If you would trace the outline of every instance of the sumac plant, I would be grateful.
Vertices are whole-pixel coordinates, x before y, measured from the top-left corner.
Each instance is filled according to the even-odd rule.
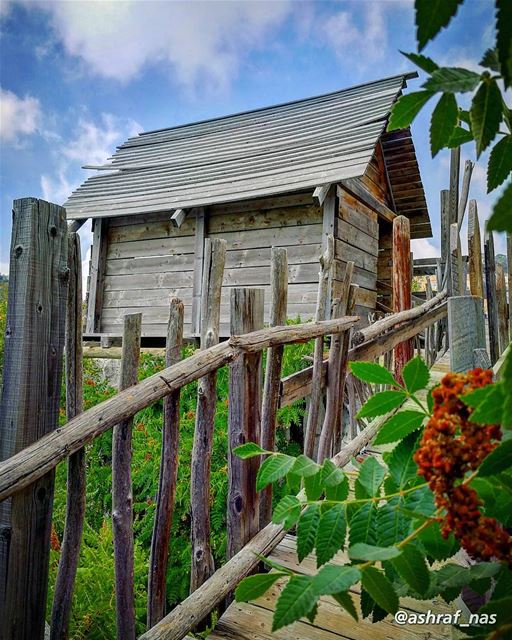
[[[439,385],[429,388],[430,376],[427,365],[417,356],[403,368],[401,385],[386,368],[371,362],[351,362],[352,374],[367,383],[387,386],[386,390],[374,394],[362,407],[358,416],[372,419],[389,414],[408,400],[406,409],[396,412],[384,421],[373,443],[383,447],[382,461],[371,455],[360,464],[354,461],[355,471],[343,471],[328,459],[320,464],[302,455],[295,457],[264,450],[250,442],[234,450],[243,459],[265,454],[257,476],[257,490],[285,479],[289,492],[274,506],[273,522],[296,532],[298,561],[315,552],[318,572],[314,575],[297,575],[287,568],[263,558],[272,571],[244,578],[235,592],[237,601],[251,601],[263,595],[276,581],[284,581],[274,612],[273,631],[306,617],[313,622],[317,613],[319,598],[330,596],[357,621],[360,616],[376,622],[397,611],[402,597],[430,600],[440,596],[449,604],[468,586],[478,594],[492,593],[478,613],[498,614],[496,624],[470,628],[474,636],[499,638],[512,637],[512,539],[506,527],[512,526],[512,431],[499,423],[510,394],[510,372],[498,383],[492,382],[492,372],[477,369],[467,374],[446,374]],[[476,563],[462,567],[454,557],[462,546]],[[361,583],[360,606],[356,606],[350,589]],[[331,563],[337,553],[343,552],[344,563]]]

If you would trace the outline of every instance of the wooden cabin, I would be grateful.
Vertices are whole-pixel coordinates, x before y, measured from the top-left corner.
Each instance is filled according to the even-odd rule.
[[[93,241],[89,279],[86,336],[120,335],[125,313],[143,311],[143,337],[165,337],[170,295],[180,297],[185,303],[185,334],[191,338],[199,333],[202,272],[205,238],[222,237],[228,242],[221,316],[221,335],[229,335],[229,288],[243,286],[269,288],[271,246],[287,247],[289,263],[289,316],[307,319],[314,315],[320,256],[327,233],[335,236],[335,259],[332,283],[334,294],[348,260],[355,261],[354,282],[360,286],[356,308],[364,323],[371,311],[390,307],[389,284],[391,271],[390,222],[399,213],[410,218],[412,238],[431,237],[431,227],[411,133],[408,129],[386,134],[385,130],[391,108],[413,74],[404,74],[315,97],[220,118],[143,133],[122,143],[106,166],[92,167],[99,172],[84,182],[65,203],[69,220],[93,219]]]

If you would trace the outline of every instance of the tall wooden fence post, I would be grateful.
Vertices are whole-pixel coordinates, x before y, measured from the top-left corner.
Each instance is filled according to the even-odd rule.
[[[34,198],[14,200],[3,383],[0,411],[0,460],[5,460],[57,427],[61,386],[62,357],[65,335],[65,315],[68,277],[67,256],[68,246],[65,208]],[[8,500],[0,503],[0,617],[2,637],[20,640],[38,640],[44,637],[54,479],[53,469]]]
[[[509,343],[509,323],[507,303],[506,281],[504,269],[502,264],[496,264],[496,286],[497,300],[498,322],[499,351],[501,355],[505,350]]]
[[[68,636],[68,627],[85,516],[86,496],[86,474],[85,449],[83,448],[68,458],[68,467],[65,526],[57,577],[55,585],[50,628],[50,640],[65,640]],[[83,315],[81,254],[80,239],[77,233],[69,233],[68,252],[69,283],[66,314],[65,369],[66,395],[66,419],[70,420],[83,411],[83,373],[82,338]]]
[[[393,288],[393,308],[394,312],[399,312],[411,308],[411,287],[410,248],[410,224],[408,219],[404,216],[397,216],[393,221],[393,276],[392,280]],[[413,356],[413,341],[410,339],[394,347],[395,373],[398,380],[401,381],[401,372],[403,367]]]
[[[259,510],[258,495],[256,491],[256,476],[260,461],[259,456],[243,461],[233,454],[234,448],[247,442],[260,442],[261,370],[262,352],[242,354],[230,365],[229,388],[229,406],[228,425],[229,435],[227,521],[227,555],[228,559],[234,556],[259,530]],[[263,328],[264,316],[264,289],[233,288],[231,292],[231,335],[240,335]]]
[[[148,581],[148,596],[147,625],[150,629],[165,615],[166,575],[170,537],[177,485],[180,412],[180,390],[178,389],[164,398],[164,405],[161,456],[157,503],[151,546]],[[182,359],[184,306],[181,300],[173,298],[170,302],[170,314],[167,331],[166,352],[166,367],[170,367]]]
[[[191,593],[205,582],[215,571],[210,539],[210,475],[215,413],[217,399],[216,394],[216,385],[217,373],[213,372],[198,380],[197,405],[191,468],[191,534],[192,544]],[[201,349],[206,349],[218,343],[219,337],[221,293],[226,253],[226,241],[221,239],[206,239],[202,286],[201,309]]]
[[[455,372],[465,372],[477,366],[477,355],[474,350],[481,350],[486,348],[483,303],[483,299],[475,296],[457,296],[448,298],[448,323],[450,338],[450,369]]]
[[[117,640],[135,640],[134,573],[133,505],[131,470],[132,448],[132,432],[133,416],[123,421],[114,427],[112,445],[112,517],[115,567]],[[142,313],[125,315],[122,344],[122,353],[119,389],[121,391],[136,384],[138,379]]]
[[[450,252],[449,259],[450,263],[448,283],[448,289],[449,295],[454,296],[464,295],[464,288],[465,290],[463,279],[462,257],[461,252],[460,236],[457,223],[450,224]]]
[[[264,449],[273,451],[275,446],[276,419],[279,401],[281,370],[284,346],[270,348],[267,353],[267,358],[262,405],[261,424],[261,445]],[[274,247],[271,251],[271,301],[270,326],[286,325],[287,313],[288,272],[287,249]],[[272,508],[272,486],[270,484],[260,495],[260,527],[262,528],[270,521]]]
[[[487,306],[488,326],[490,357],[492,365],[496,363],[499,357],[499,338],[498,317],[497,302],[496,281],[495,260],[494,241],[492,232],[486,231],[484,242],[485,270],[485,279]]]
[[[470,200],[469,205],[468,230],[468,259],[469,269],[470,291],[472,296],[484,297],[483,276],[483,270],[481,248],[481,241],[480,226],[479,222],[477,204],[476,200]]]

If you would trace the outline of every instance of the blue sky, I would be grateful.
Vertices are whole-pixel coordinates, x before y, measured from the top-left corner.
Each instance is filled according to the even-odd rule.
[[[12,199],[25,196],[41,197],[60,204],[90,173],[80,168],[85,163],[102,163],[126,137],[139,132],[319,94],[409,70],[412,66],[398,51],[415,51],[412,0],[371,0],[314,2],[309,0],[171,2],[147,1],[4,1],[0,4],[1,80],[1,206],[0,273],[6,273],[8,266]],[[494,42],[491,0],[467,0],[452,25],[427,47],[426,53],[443,65],[476,67],[482,51]],[[412,126],[435,237],[415,243],[415,256],[435,255],[439,245],[439,190],[448,184],[448,153],[443,151],[433,161],[428,150],[428,108]],[[470,196],[478,200],[481,217],[488,217],[492,199],[485,195],[485,157],[475,167]],[[90,230],[81,231],[84,257],[90,244]],[[462,156],[474,160],[474,147],[465,145]],[[504,252],[504,239],[496,236],[497,252]],[[419,89],[421,79],[408,83],[411,90]]]

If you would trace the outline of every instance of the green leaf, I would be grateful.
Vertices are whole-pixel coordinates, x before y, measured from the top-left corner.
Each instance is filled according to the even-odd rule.
[[[323,492],[322,480],[320,472],[312,476],[304,477],[304,486],[307,498],[310,501],[314,501],[318,500],[321,496]]]
[[[477,388],[461,396],[461,400],[468,406],[473,408],[477,408],[493,391],[494,385],[488,385],[484,387]]]
[[[310,612],[306,614],[306,618],[313,624],[318,613],[318,602],[316,602],[314,606]]]
[[[500,562],[483,562],[469,567],[470,575],[470,580],[479,580],[483,578],[488,578],[496,576],[499,573],[503,566]]]
[[[344,592],[340,592],[336,594],[332,594],[332,596],[341,607],[348,612],[357,623],[359,620],[357,612],[352,596],[346,591]]]
[[[471,126],[476,144],[477,158],[489,145],[497,134],[502,117],[502,98],[500,90],[494,78],[486,78],[481,84],[472,101],[470,110]]]
[[[430,388],[427,393],[427,408],[430,415],[433,411],[434,406],[433,391],[435,387]]]
[[[325,491],[326,500],[338,501],[341,502],[347,500],[349,492],[349,484],[348,479],[346,476],[341,483],[334,486],[327,487]]]
[[[487,191],[488,193],[499,186],[505,181],[512,171],[512,135],[507,135],[502,138],[492,149],[489,157],[489,161],[487,171]]]
[[[446,146],[451,149],[452,148],[456,148],[474,139],[471,131],[469,131],[460,126],[456,126],[453,131],[450,137]]]
[[[363,618],[367,618],[372,612],[375,603],[373,599],[367,591],[363,587],[361,590],[360,604],[361,610],[361,614]]]
[[[401,405],[406,397],[405,392],[399,391],[387,390],[375,394],[368,399],[358,413],[357,417],[361,418],[366,417],[373,418],[387,413]]]
[[[459,120],[465,123],[470,127],[471,123],[470,114],[468,110],[466,110],[459,108]]]
[[[419,411],[409,410],[403,410],[392,416],[380,429],[373,443],[375,445],[386,444],[400,440],[406,436],[420,428],[426,416]]]
[[[309,614],[314,608],[318,599],[314,589],[312,576],[293,576],[289,581],[281,593],[277,601],[272,626],[272,632],[290,624]]]
[[[383,573],[375,568],[370,566],[364,569],[362,573],[362,586],[379,606],[386,611],[393,614],[397,611],[399,602],[396,594],[391,583]]]
[[[425,594],[429,587],[430,583],[430,574],[425,559],[419,551],[409,544],[402,548],[402,554],[391,560],[392,566],[411,588],[421,594]]]
[[[329,561],[344,545],[346,533],[346,524],[345,509],[344,505],[339,504],[334,506],[325,513],[322,514],[319,523],[316,541],[317,567],[321,566]]]
[[[301,515],[297,529],[297,552],[299,563],[313,551],[317,534],[318,526],[320,519],[320,507],[316,504],[312,504],[307,507]]]
[[[335,486],[339,484],[344,481],[345,476],[342,470],[335,465],[332,461],[327,458],[324,460],[322,468],[322,476],[321,481],[323,487],[331,487]]]
[[[417,434],[413,432],[396,445],[392,452],[386,456],[385,460],[391,476],[399,489],[404,489],[408,482],[412,479],[417,477],[417,466],[412,457],[415,450],[418,438]]]
[[[496,49],[489,48],[485,52],[479,64],[479,65],[490,69],[499,73],[500,71],[500,65],[498,57],[498,53]]]
[[[426,388],[430,378],[430,371],[421,357],[417,356],[408,361],[402,370],[402,376],[407,389],[409,393],[413,393],[419,390]]]
[[[431,73],[440,67],[430,58],[426,56],[416,53],[408,53],[401,51],[399,52],[406,57],[417,66],[427,73]]]
[[[271,573],[262,573],[250,576],[243,579],[235,590],[235,598],[236,602],[247,602],[251,600],[255,600],[265,594],[268,589],[279,579],[287,575],[287,574],[280,572],[275,572]]]
[[[363,362],[350,362],[349,365],[353,375],[364,382],[376,384],[388,384],[394,386],[398,386],[397,382],[389,370],[384,367],[376,363],[361,361]]]
[[[418,534],[418,538],[422,544],[427,554],[435,560],[444,560],[453,556],[457,551],[459,547],[452,533],[446,538],[444,538],[441,533],[439,522],[434,522],[424,529]]]
[[[415,5],[415,22],[417,31],[416,36],[418,44],[418,49],[421,51],[430,40],[434,38],[441,29],[447,25],[457,12],[458,7],[464,0],[416,0]]]
[[[371,503],[364,503],[356,512],[353,516],[350,522],[350,527],[349,536],[350,546],[353,546],[358,543],[366,543],[372,545],[376,544],[376,513],[377,513],[375,505]]]
[[[237,446],[233,451],[236,456],[242,459],[246,459],[258,456],[262,454],[270,453],[263,449],[258,445],[254,443],[250,442],[245,444]]]
[[[447,588],[455,587],[458,588],[465,586],[469,583],[469,569],[456,564],[452,564],[448,563],[439,569],[433,572],[433,576],[437,584]]]
[[[512,349],[509,350],[502,367],[500,384],[504,390],[512,388]],[[508,428],[512,428],[512,393],[505,393],[501,422],[502,427]],[[512,214],[509,218],[510,230],[512,233]],[[512,195],[509,194],[511,202],[511,211],[512,209]]]
[[[256,481],[256,490],[260,491],[268,485],[284,477],[292,468],[295,462],[295,458],[284,454],[275,454],[264,460],[258,471]]]
[[[397,557],[401,552],[396,546],[383,547],[371,545],[363,543],[357,543],[348,549],[348,555],[351,560],[382,561],[389,560]]]
[[[378,509],[376,519],[376,527],[377,541],[378,545],[385,547],[389,547],[402,540],[408,532],[409,520],[399,511],[400,499],[396,497],[389,500]]]
[[[512,5],[509,0],[496,0],[497,17],[496,22],[496,28],[497,36],[496,40],[501,74],[503,77],[506,89],[512,85]]]
[[[488,476],[495,475],[512,467],[512,438],[503,442],[497,447],[484,459],[479,468],[478,475],[483,477]]]
[[[434,158],[440,150],[446,147],[454,131],[458,121],[458,110],[456,98],[452,93],[443,93],[440,98],[432,114],[430,129],[430,136],[431,154]]]
[[[397,129],[401,129],[409,127],[420,110],[434,93],[429,91],[419,91],[406,94],[401,96],[392,108],[389,122],[387,127],[387,131],[392,131]]]
[[[360,484],[366,491],[369,496],[377,496],[385,475],[385,471],[384,469],[373,456],[369,456],[363,463],[359,471],[358,477],[356,482]]]
[[[510,180],[506,186],[498,201],[494,204],[491,217],[487,220],[487,229],[490,230],[512,232],[512,180]]]
[[[301,454],[296,459],[295,463],[292,468],[292,473],[302,477],[309,477],[314,475],[320,471],[321,467],[316,463],[305,455]]]
[[[480,74],[474,72],[463,68],[447,67],[436,69],[423,85],[424,89],[431,92],[455,93],[473,91],[479,83],[481,78]]]
[[[297,497],[288,495],[282,498],[273,510],[272,521],[276,524],[283,524],[284,529],[289,529],[295,525],[299,519],[301,512],[301,504]]]
[[[428,517],[433,515],[436,510],[434,499],[434,495],[428,486],[423,486],[419,489],[410,493],[405,497],[403,513],[406,513],[405,508],[413,512],[416,518],[420,519],[424,516]]]
[[[500,599],[505,597],[512,592],[512,571],[504,566],[501,572],[497,579],[493,594],[493,598]]]
[[[470,418],[472,422],[480,424],[495,424],[501,422],[503,406],[504,401],[501,386],[496,384],[493,385],[489,385],[490,390],[485,395],[479,403],[472,413]]]
[[[325,565],[313,579],[315,593],[319,595],[333,595],[339,592],[345,591],[351,586],[359,581],[361,577],[360,571],[356,567],[348,566]]]

